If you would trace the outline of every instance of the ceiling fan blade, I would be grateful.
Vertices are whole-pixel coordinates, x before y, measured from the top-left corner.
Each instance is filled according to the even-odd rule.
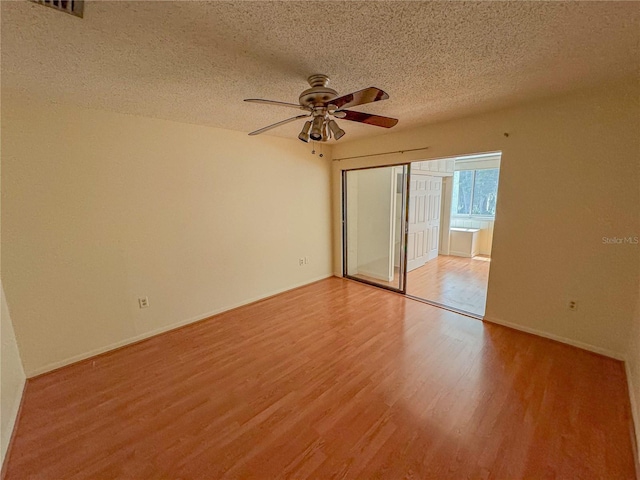
[[[290,103],[270,100],[260,99],[245,99],[244,102],[258,103],[272,105],[281,106],[299,109],[304,110],[308,110],[308,108],[304,106],[297,104]]]
[[[375,87],[370,87],[365,89],[342,96],[325,102],[325,105],[336,105],[336,109],[349,108],[355,106],[382,100],[388,99],[389,95],[382,90]]]
[[[296,116],[276,123],[252,132],[248,134],[252,136],[257,135],[269,130],[277,127],[291,122],[302,118],[308,117],[312,114],[310,112],[309,114],[305,114]]]
[[[394,126],[398,123],[398,119],[355,111],[343,110],[346,114],[344,118],[346,120],[353,121],[386,128],[390,128]]]

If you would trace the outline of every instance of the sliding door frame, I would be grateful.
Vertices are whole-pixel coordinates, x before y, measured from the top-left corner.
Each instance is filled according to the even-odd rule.
[[[407,260],[408,238],[408,209],[411,167],[411,162],[397,164],[379,165],[367,167],[362,167],[342,170],[341,174],[342,186],[342,262],[342,271],[343,277],[356,281],[406,295],[407,281]],[[347,238],[347,173],[352,171],[394,167],[402,167],[406,167],[406,172],[404,186],[404,193],[401,211],[402,235],[399,273],[402,272],[400,288],[396,288],[349,275],[347,271],[348,267]]]

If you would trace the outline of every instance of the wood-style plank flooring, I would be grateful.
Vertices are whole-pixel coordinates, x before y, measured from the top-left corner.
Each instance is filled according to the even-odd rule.
[[[197,479],[240,478],[534,479],[538,478],[629,479],[634,477],[630,429],[630,410],[622,363],[565,345],[466,317],[353,281],[330,278],[47,374],[29,381],[6,474],[6,479],[130,479],[163,478]]]
[[[440,255],[424,265],[407,273],[407,294],[451,308],[471,313],[480,317],[484,316],[486,304],[486,296],[491,258],[487,256],[478,256],[471,258]],[[391,281],[385,281],[358,274],[353,276],[370,282],[395,288],[400,288],[397,268]]]
[[[490,258],[485,256],[478,256],[471,258],[439,255],[439,256],[420,267],[408,273],[407,284],[407,294],[411,295],[457,309],[472,313],[482,317],[485,312],[487,287],[490,264]]]

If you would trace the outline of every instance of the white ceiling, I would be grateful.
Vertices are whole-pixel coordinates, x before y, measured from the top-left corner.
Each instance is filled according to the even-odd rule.
[[[389,92],[391,99],[352,109],[400,118],[397,129],[506,106],[534,98],[636,75],[640,72],[640,2],[455,2],[265,1],[207,2],[185,1],[86,1],[83,20],[22,0],[2,3],[2,88],[40,94],[88,107],[249,132],[299,113],[292,109],[245,103],[242,99],[258,97],[296,103],[309,74],[324,73],[332,77],[330,86],[343,94],[372,85]],[[341,142],[362,136],[386,133],[386,129],[342,121],[347,134]],[[296,137],[302,121],[272,130],[273,135]]]

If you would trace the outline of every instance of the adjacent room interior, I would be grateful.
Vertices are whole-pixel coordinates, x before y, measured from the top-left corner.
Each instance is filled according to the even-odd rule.
[[[1,25],[1,441],[2,479],[309,478],[635,478],[640,428],[640,79],[640,13],[637,2],[166,2],[21,0],[0,3]]]
[[[500,161],[500,152],[411,163],[411,189],[409,205],[409,232],[407,294],[456,310],[482,317],[485,310],[497,202]]]

